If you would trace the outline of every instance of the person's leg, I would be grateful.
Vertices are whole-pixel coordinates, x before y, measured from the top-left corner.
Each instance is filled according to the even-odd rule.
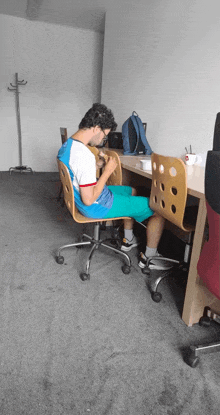
[[[156,255],[157,251],[157,248],[163,232],[165,223],[165,219],[161,216],[160,216],[156,213],[155,213],[149,218],[148,223],[146,230],[146,247],[145,256],[148,257]],[[134,223],[134,219],[130,218],[132,219],[124,219],[124,238],[128,241],[126,242],[131,242],[134,237],[133,230]],[[132,196],[136,196],[137,192],[135,188],[132,188]],[[126,231],[130,231],[130,233],[128,232]]]
[[[134,223],[134,219],[132,218],[128,219],[125,219],[123,220],[124,224],[124,230],[133,230]],[[136,196],[137,194],[137,192],[135,188],[130,188],[132,189],[131,194],[132,196]],[[132,236],[133,238],[133,235]]]
[[[129,251],[134,247],[138,246],[138,242],[134,235],[133,230],[134,223],[134,219],[130,217],[131,218],[123,219],[124,229],[124,236],[122,245],[121,249],[125,251]],[[108,186],[111,191],[112,191],[114,195],[125,196],[125,197],[129,196],[134,196],[138,195],[136,189],[129,186]],[[125,217],[127,213],[128,214],[127,206],[126,206],[123,214]],[[109,217],[110,217],[112,213],[110,211],[109,213]],[[125,198],[120,201],[125,201]],[[120,210],[119,213],[121,213]]]
[[[153,249],[157,249],[159,242],[163,232],[165,223],[165,219],[161,216],[160,216],[156,213],[154,213],[154,215],[150,217],[148,223],[146,231],[146,238],[147,236],[146,246]]]
[[[145,253],[141,253],[139,264],[140,268],[145,268],[148,258],[157,255],[157,249],[164,227],[165,219],[154,212],[150,207],[148,198],[141,196],[136,196],[136,190],[125,186],[109,186],[114,194],[114,199],[113,206],[106,217],[109,218],[129,216],[129,219],[124,219],[124,231],[126,236],[128,231],[132,233],[125,237],[126,239],[121,248],[123,250],[130,250],[134,246],[138,245],[136,239],[133,246],[133,222],[134,222],[133,218],[138,222],[142,222],[149,218],[146,233],[146,249]]]
[[[123,217],[128,216],[130,217],[124,220],[124,238],[121,249],[127,251],[128,251],[139,244],[133,233],[133,227],[134,219],[139,222],[141,222],[148,218],[149,218],[146,234],[146,247],[151,250],[148,254],[148,256],[153,256],[157,249],[158,244],[163,231],[165,220],[154,212],[149,205],[149,198],[135,195],[137,194],[136,189],[125,186],[108,186],[114,195],[114,199],[113,206],[106,217],[110,218],[117,217]]]
[[[157,248],[159,244],[164,228],[165,224],[165,219],[161,216],[160,216],[156,213],[154,213],[154,215],[150,217],[148,223],[146,231],[146,248],[145,253],[140,253],[139,266],[142,269],[146,267],[147,263],[149,257],[153,257],[159,255],[157,251]],[[161,268],[153,267],[156,269],[163,269],[162,265]]]
[[[138,245],[138,242],[134,235],[133,231],[134,223],[134,219],[132,218],[128,219],[124,219],[123,221],[124,225],[124,236],[122,245],[121,249],[125,251],[129,251],[130,250]],[[135,188],[132,188],[132,192],[131,194],[132,196],[136,196],[137,194],[137,192]]]

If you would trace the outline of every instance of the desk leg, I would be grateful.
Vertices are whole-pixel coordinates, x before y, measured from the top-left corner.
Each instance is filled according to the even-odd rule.
[[[200,318],[203,314],[204,308],[207,304],[206,298],[207,296],[207,291],[203,285],[197,273],[197,265],[200,255],[203,242],[205,225],[206,221],[207,211],[206,207],[205,198],[200,200],[199,207],[194,238],[191,259],[186,290],[183,311],[182,318],[185,323],[189,326],[191,326],[199,321]]]

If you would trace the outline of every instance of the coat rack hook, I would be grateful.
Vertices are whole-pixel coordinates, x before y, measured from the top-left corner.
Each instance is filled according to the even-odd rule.
[[[18,84],[21,85],[26,85],[27,84],[27,80],[25,83],[24,80],[20,81],[18,81]]]

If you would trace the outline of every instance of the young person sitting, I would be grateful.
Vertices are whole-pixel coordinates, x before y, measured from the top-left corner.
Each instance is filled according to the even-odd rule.
[[[143,269],[146,265],[148,257],[159,255],[157,249],[164,227],[165,219],[153,212],[149,205],[149,198],[138,196],[135,189],[129,186],[107,186],[106,182],[115,169],[117,165],[116,159],[110,156],[105,164],[102,155],[100,151],[100,161],[97,163],[99,168],[104,167],[99,179],[96,179],[96,171],[97,167],[94,154],[88,149],[87,145],[94,146],[101,146],[106,139],[110,131],[115,131],[117,126],[112,111],[102,104],[95,103],[87,112],[79,124],[79,129],[63,144],[58,153],[58,159],[62,161],[68,168],[74,189],[75,202],[78,209],[85,217],[101,219],[129,216],[131,219],[124,219],[124,238],[122,243],[121,250],[125,251],[129,251],[138,245],[137,238],[134,236],[133,229],[134,220],[141,222],[149,218],[146,231],[146,248],[145,252],[141,253],[138,265]]]

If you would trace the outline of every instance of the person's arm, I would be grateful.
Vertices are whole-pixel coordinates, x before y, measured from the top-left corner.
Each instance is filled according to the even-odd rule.
[[[82,200],[85,205],[89,206],[94,203],[101,193],[108,179],[117,166],[117,162],[115,158],[113,157],[109,157],[103,172],[96,184],[97,185],[93,186],[80,187],[80,193]]]

